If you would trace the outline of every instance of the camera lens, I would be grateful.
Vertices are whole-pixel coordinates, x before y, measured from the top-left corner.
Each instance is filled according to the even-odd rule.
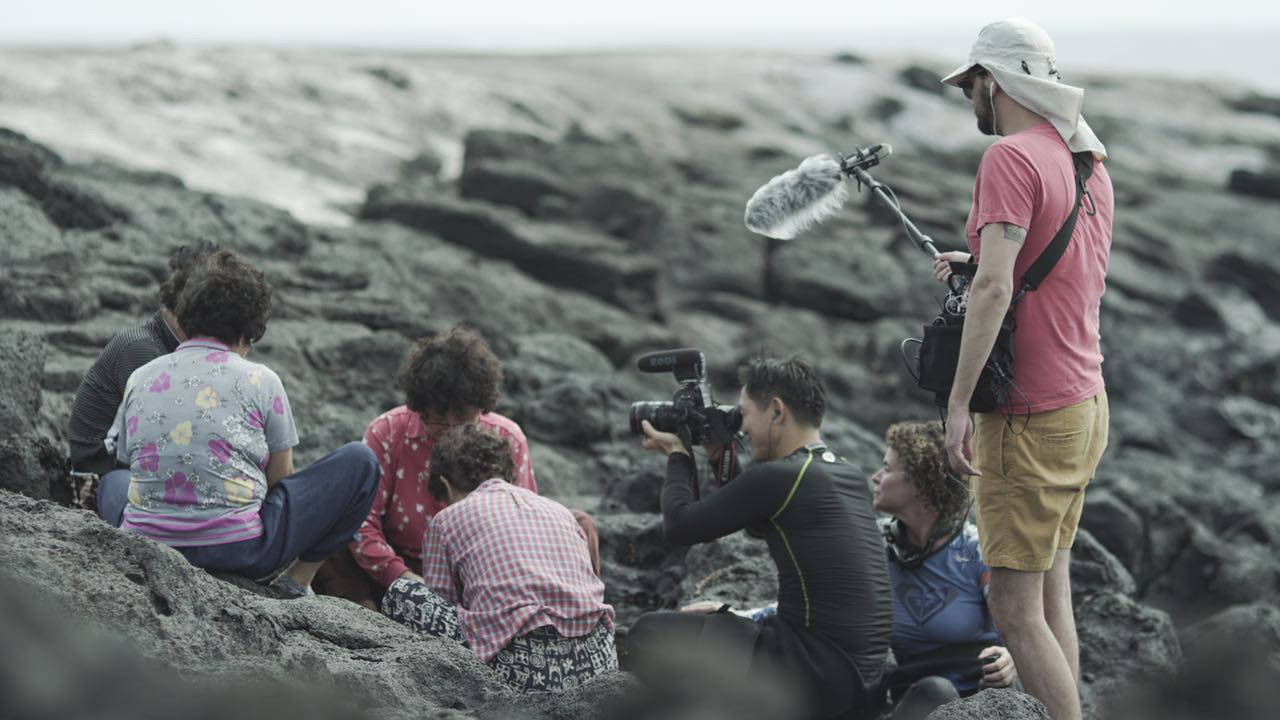
[[[630,409],[630,425],[632,433],[642,435],[643,431],[641,424],[646,419],[656,430],[664,432],[675,432],[685,421],[685,412],[677,409],[672,402],[654,401],[633,402]]]

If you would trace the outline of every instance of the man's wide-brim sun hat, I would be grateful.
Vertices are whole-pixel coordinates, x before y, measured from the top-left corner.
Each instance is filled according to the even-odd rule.
[[[1083,118],[1082,111],[1084,90],[1062,83],[1056,65],[1056,51],[1053,41],[1043,29],[1031,22],[1019,19],[1007,19],[989,24],[982,29],[970,52],[968,61],[941,80],[956,87],[975,66],[980,66],[993,76],[999,88],[1024,107],[1045,117],[1056,128],[1073,153],[1090,149],[1099,160],[1106,159],[1106,149]]]

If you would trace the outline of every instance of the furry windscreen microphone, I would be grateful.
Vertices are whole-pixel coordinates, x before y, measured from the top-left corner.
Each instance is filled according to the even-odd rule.
[[[775,239],[789,240],[838,211],[847,199],[848,195],[842,171],[844,166],[840,157],[826,154],[808,157],[796,168],[776,176],[757,190],[747,203],[744,220],[747,228],[753,232]]]

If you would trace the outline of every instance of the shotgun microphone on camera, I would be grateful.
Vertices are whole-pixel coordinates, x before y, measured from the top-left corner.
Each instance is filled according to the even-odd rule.
[[[677,349],[653,352],[641,356],[637,361],[637,367],[641,372],[650,373],[661,373],[672,372],[678,368],[691,367],[705,367],[705,355],[701,350],[690,348]]]

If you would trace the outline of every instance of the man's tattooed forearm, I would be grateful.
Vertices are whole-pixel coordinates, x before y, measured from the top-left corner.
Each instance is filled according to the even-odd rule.
[[[1020,227],[1008,224],[1005,224],[1003,234],[1004,238],[1019,245],[1024,243],[1027,231]]]

